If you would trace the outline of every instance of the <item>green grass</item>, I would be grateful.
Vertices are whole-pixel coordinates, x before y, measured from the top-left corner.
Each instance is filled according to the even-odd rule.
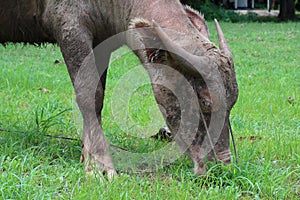
[[[258,23],[240,24],[222,23],[223,30],[233,52],[240,93],[239,98],[231,117],[239,155],[239,164],[226,167],[211,164],[208,173],[202,177],[194,176],[191,170],[192,164],[188,158],[181,158],[170,165],[153,173],[132,174],[120,171],[119,177],[111,182],[95,178],[86,179],[83,164],[79,163],[81,151],[80,142],[81,133],[77,129],[79,123],[74,121],[74,104],[73,89],[64,63],[54,64],[55,59],[63,60],[57,46],[49,45],[38,47],[28,45],[10,44],[5,47],[0,46],[0,190],[0,199],[296,199],[300,197],[300,65],[300,32],[298,23]],[[117,117],[112,103],[113,93],[120,79],[128,72],[138,65],[138,60],[125,47],[113,54],[108,79],[103,121],[105,133],[111,142],[137,152],[145,152],[154,150],[166,144],[152,140],[147,137],[156,132],[164,123],[156,105],[149,85],[143,85],[135,90],[129,101],[129,116],[125,115],[123,125]],[[212,40],[217,41],[213,24],[209,23]],[[70,137],[78,140],[69,140],[50,137],[46,135]]]

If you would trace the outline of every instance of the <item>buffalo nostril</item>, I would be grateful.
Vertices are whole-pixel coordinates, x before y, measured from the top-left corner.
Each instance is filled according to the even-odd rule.
[[[226,165],[230,165],[231,163],[231,159],[227,159],[229,160],[225,160],[224,162]]]

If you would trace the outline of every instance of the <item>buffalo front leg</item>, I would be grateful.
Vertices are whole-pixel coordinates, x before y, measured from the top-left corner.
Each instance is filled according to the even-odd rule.
[[[84,162],[86,167],[86,172],[91,173],[93,169],[97,169],[101,172],[106,171],[109,178],[111,178],[116,175],[111,157],[109,151],[108,144],[105,137],[104,138],[103,130],[101,122],[101,112],[103,107],[106,72],[101,76],[101,80],[97,86],[95,93],[93,96],[94,98],[92,103],[92,99],[88,100],[85,96],[77,95],[77,99],[78,105],[82,104],[84,108],[81,109],[82,113],[87,112],[83,117],[84,123],[84,131],[82,139],[82,149],[81,162]],[[93,104],[95,105],[94,109],[90,108],[85,111],[86,107],[85,104]]]
[[[85,163],[85,169],[87,173],[99,172],[100,173],[107,172],[108,178],[112,177],[116,174],[112,160],[110,155],[107,141],[104,135],[101,123],[101,112],[103,104],[106,69],[101,74],[101,70],[96,67],[95,59],[92,48],[92,39],[88,37],[88,35],[79,30],[68,33],[59,44],[65,60],[67,64],[69,73],[75,90],[76,100],[83,118],[82,152],[81,161]]]

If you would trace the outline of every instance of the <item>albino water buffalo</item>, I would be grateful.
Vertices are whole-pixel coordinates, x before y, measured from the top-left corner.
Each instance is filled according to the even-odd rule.
[[[203,16],[190,8],[182,5],[178,0],[38,0],[0,0],[0,43],[19,42],[40,44],[46,42],[57,43],[61,50],[74,87],[77,103],[83,117],[82,159],[85,163],[87,173],[94,170],[105,172],[110,176],[116,173],[109,150],[109,146],[102,131],[101,120],[101,112],[103,103],[107,68],[111,51],[119,47],[118,42],[108,45],[108,49],[95,57],[93,49],[104,41],[112,36],[125,31],[131,31],[126,36],[127,45],[132,48],[141,61],[150,78],[155,98],[160,107],[167,125],[180,148],[190,156],[194,163],[194,170],[197,175],[205,173],[205,156],[212,161],[216,159],[229,165],[231,160],[229,132],[229,118],[230,112],[237,99],[238,91],[232,55],[217,20],[215,21],[219,39],[219,48],[209,41],[209,34]],[[192,87],[192,91],[186,90],[181,82],[183,78]],[[78,73],[82,73],[78,79]],[[214,148],[210,149],[211,144]]]

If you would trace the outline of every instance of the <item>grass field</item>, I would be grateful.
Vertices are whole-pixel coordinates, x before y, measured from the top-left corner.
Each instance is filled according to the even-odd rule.
[[[17,44],[10,44],[5,47],[0,47],[0,199],[295,199],[300,198],[300,33],[299,23],[257,23],[241,24],[221,23],[233,53],[240,93],[238,101],[232,112],[231,118],[236,140],[239,157],[239,164],[226,167],[221,170],[219,165],[212,165],[204,177],[196,177],[192,172],[192,162],[187,158],[181,158],[170,165],[155,172],[134,174],[120,172],[118,178],[111,181],[95,178],[86,179],[83,164],[79,163],[81,151],[79,125],[74,119],[74,100],[72,86],[64,63],[53,64],[56,59],[62,60],[61,54],[57,46],[47,45],[40,47]],[[164,124],[156,106],[149,85],[141,87],[133,93],[128,109],[134,126],[126,124],[120,125],[112,111],[112,98],[114,89],[121,77],[138,64],[138,60],[125,47],[112,54],[108,79],[103,121],[105,132],[111,142],[138,152],[146,152],[160,147],[165,144],[148,138]],[[209,23],[212,40],[217,41],[213,24]],[[135,126],[145,127],[146,134],[138,132]],[[73,140],[57,138],[49,136],[62,136],[77,139]]]

